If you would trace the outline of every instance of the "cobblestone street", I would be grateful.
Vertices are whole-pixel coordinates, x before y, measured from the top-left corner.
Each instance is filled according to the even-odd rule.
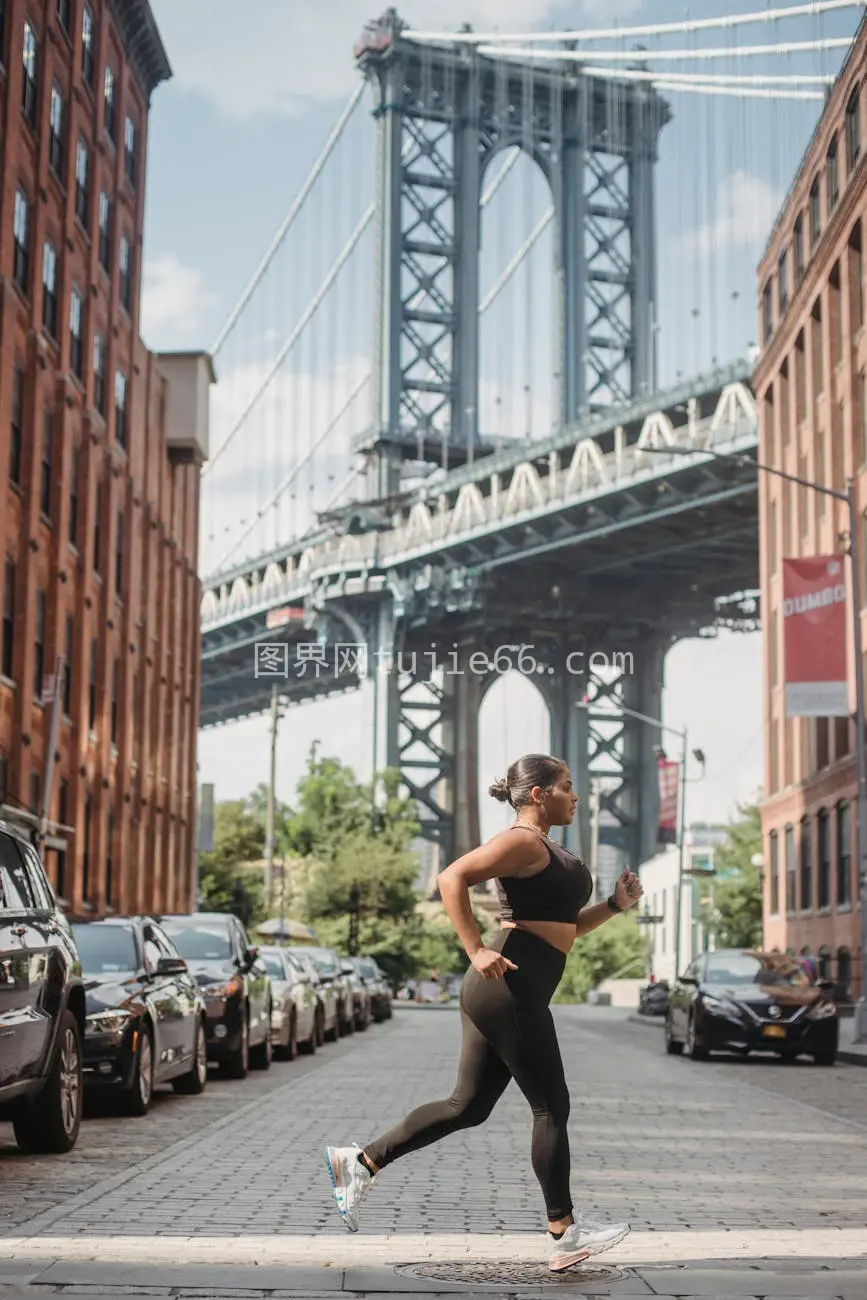
[[[572,1098],[571,1133],[575,1203],[604,1218],[628,1218],[634,1230],[625,1243],[587,1269],[554,1279],[544,1269],[544,1210],[531,1166],[529,1108],[512,1085],[489,1122],[385,1172],[365,1204],[360,1234],[346,1234],[333,1208],[322,1152],[324,1143],[365,1142],[416,1104],[452,1090],[458,1045],[458,1017],[453,1011],[401,1009],[391,1023],[237,1084],[213,1078],[201,1099],[162,1096],[144,1121],[100,1115],[85,1122],[78,1148],[69,1158],[24,1158],[16,1154],[9,1129],[0,1126],[3,1237],[0,1241],[0,1294],[263,1295],[470,1293],[481,1281],[496,1295],[780,1296],[863,1300],[867,1286],[867,1071],[857,1066],[717,1059],[701,1064],[664,1055],[661,1035],[603,1009],[557,1008],[556,1015]]]

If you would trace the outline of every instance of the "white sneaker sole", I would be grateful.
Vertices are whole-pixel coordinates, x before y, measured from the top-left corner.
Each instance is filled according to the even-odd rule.
[[[334,1164],[332,1157],[332,1153],[336,1153],[336,1149],[331,1147],[326,1147],[325,1152],[325,1160],[326,1166],[332,1186],[334,1194],[335,1205],[343,1223],[347,1230],[351,1232],[358,1232],[358,1225],[353,1226],[349,1221],[345,1212],[341,1207],[337,1198],[337,1192],[339,1184],[335,1175]]]
[[[631,1228],[627,1227],[608,1241],[588,1245],[582,1248],[580,1252],[573,1252],[568,1255],[553,1257],[549,1264],[549,1270],[553,1272],[562,1272],[583,1262],[592,1257],[606,1252],[617,1246],[629,1235]]]

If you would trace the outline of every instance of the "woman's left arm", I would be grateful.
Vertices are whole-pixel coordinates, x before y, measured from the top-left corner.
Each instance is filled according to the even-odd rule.
[[[627,911],[638,903],[643,895],[643,889],[637,875],[626,869],[616,883],[612,898],[618,910],[612,909],[607,900],[581,912],[576,923],[576,938],[580,938],[598,928],[613,917]]]

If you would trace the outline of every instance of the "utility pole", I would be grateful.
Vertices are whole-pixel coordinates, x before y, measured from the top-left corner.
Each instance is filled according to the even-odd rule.
[[[279,708],[279,699],[276,684],[272,688],[271,713],[271,738],[270,771],[267,814],[265,856],[266,872],[266,899],[267,907],[270,913],[273,900],[273,870],[274,858],[276,759],[278,725],[280,717]]]

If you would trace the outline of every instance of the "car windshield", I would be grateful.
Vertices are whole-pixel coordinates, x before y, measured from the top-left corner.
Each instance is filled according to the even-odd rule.
[[[132,926],[77,924],[72,927],[84,975],[94,975],[131,972],[136,970],[138,965],[134,932]]]
[[[317,967],[326,975],[333,975],[339,973],[340,968],[331,953],[325,950],[314,948],[306,950]]]
[[[708,962],[706,981],[715,984],[739,985],[807,987],[811,982],[809,976],[798,964],[786,958],[775,960],[767,956],[759,956],[748,954],[726,954]]]
[[[286,981],[286,974],[282,962],[278,956],[266,953],[261,956],[269,975],[276,979]]]
[[[172,922],[163,922],[163,928],[170,937],[180,953],[186,960],[219,961],[230,959],[232,955],[231,943],[227,931],[217,924],[212,925]]]

